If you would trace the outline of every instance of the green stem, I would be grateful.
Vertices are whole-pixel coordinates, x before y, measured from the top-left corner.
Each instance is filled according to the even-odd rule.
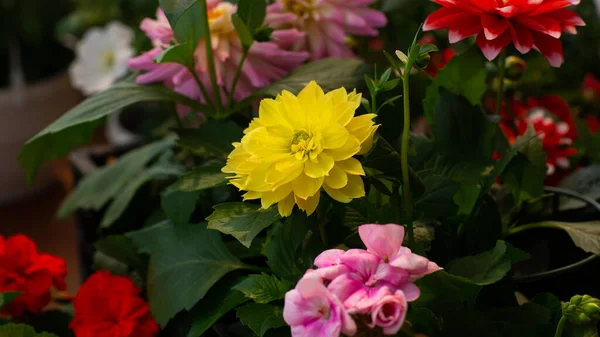
[[[564,327],[567,321],[567,318],[564,316],[562,316],[558,324],[557,329],[555,335],[555,337],[562,337],[562,332],[563,334]]]
[[[498,64],[499,70],[499,75],[498,79],[499,79],[498,89],[496,101],[496,110],[495,114],[500,116],[503,101],[504,97],[504,83],[506,60],[506,48],[500,53],[499,66]]]
[[[410,76],[409,74],[410,68],[408,68],[403,77],[403,89],[404,111],[404,123],[403,127],[401,152],[402,160],[401,164],[402,166],[402,174],[403,180],[402,184],[403,188],[403,199],[406,218],[406,224],[410,248],[414,246],[415,241],[414,236],[413,221],[412,217],[413,209],[412,197],[410,188],[408,156],[410,137],[410,124],[411,120],[410,111],[410,98],[409,100],[410,91],[409,80]]]
[[[534,223],[516,227],[511,228],[506,232],[505,237],[508,237],[516,234],[522,232],[533,229],[540,228],[551,228],[563,230],[562,229],[561,227],[551,223],[547,222],[540,222],[538,223]]]
[[[207,66],[209,70],[211,81],[215,96],[217,109],[217,114],[219,114],[223,108],[220,91],[218,85],[213,54],[211,37],[210,32],[210,28],[208,20],[208,9],[206,0],[200,0],[201,6],[202,4],[204,10],[203,25],[205,46],[206,52],[207,62]]]
[[[202,83],[196,72],[193,68],[189,69],[189,70],[192,74],[193,77],[200,89],[207,102],[210,106],[213,111],[215,111],[215,106],[213,102],[206,89]],[[202,111],[206,113],[208,112],[204,111]]]
[[[231,108],[233,103],[235,90],[237,86],[237,84],[241,75],[242,69],[249,52],[249,48],[244,48],[243,55],[240,62],[237,67],[233,83],[230,91],[228,100],[227,107],[229,110]]]
[[[428,73],[422,68],[418,66],[414,65],[414,69],[415,67],[419,72],[421,74],[428,78],[429,80],[433,81],[434,79],[435,78]]]
[[[317,211],[318,220],[319,224],[319,230],[322,242],[326,248],[327,246],[328,248],[328,238],[326,229],[327,219],[323,214],[322,209],[318,208]]]

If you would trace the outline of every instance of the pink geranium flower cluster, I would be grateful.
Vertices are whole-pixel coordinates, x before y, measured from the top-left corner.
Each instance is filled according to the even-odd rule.
[[[291,327],[293,337],[335,337],[341,334],[352,336],[358,331],[357,321],[362,323],[361,328],[372,329],[381,329],[384,335],[394,335],[399,331],[405,319],[409,302],[417,299],[421,292],[414,282],[426,275],[441,269],[438,265],[402,246],[404,235],[404,227],[393,224],[387,225],[364,225],[359,227],[359,235],[368,250],[354,249],[346,251],[335,249],[325,251],[315,259],[316,270],[309,270],[293,290],[289,291],[285,296],[284,319]]]

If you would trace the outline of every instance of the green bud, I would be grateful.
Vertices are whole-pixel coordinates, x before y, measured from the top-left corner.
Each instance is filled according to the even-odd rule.
[[[526,62],[519,57],[515,56],[510,56],[506,58],[506,78],[511,80],[516,81],[520,80],[526,70]]]
[[[574,305],[578,305],[582,301],[583,297],[580,295],[576,295],[574,296],[570,299],[570,303]]]
[[[585,313],[581,313],[577,316],[577,320],[576,323],[580,324],[584,324],[591,323],[592,321],[592,319],[588,317]]]
[[[420,56],[416,61],[417,66],[421,67],[419,68],[424,68],[429,64],[431,57],[429,54],[424,54]]]
[[[590,303],[583,306],[583,311],[587,316],[593,320],[600,320],[600,307],[598,304],[594,303]]]

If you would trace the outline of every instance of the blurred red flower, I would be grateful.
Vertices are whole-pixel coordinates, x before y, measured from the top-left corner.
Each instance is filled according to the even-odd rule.
[[[578,4],[581,0],[433,0],[444,7],[432,13],[426,20],[423,29],[426,31],[449,28],[449,42],[454,43],[471,36],[477,35],[477,43],[487,59],[492,61],[512,41],[516,49],[523,54],[527,53],[533,48],[541,52],[552,66],[558,67],[564,62],[562,46],[559,39],[563,31],[574,34],[577,32],[575,26],[585,26],[584,21],[574,12],[564,7]]]
[[[67,272],[66,262],[62,259],[48,254],[39,253],[35,244],[31,239],[23,235],[14,235],[6,239],[0,234],[0,292],[15,291],[21,292],[21,295],[7,306],[2,313],[15,317],[19,317],[26,311],[38,314],[51,300],[50,290],[53,285],[60,290],[66,290],[65,279]]]
[[[437,72],[444,68],[457,53],[453,49],[449,48],[445,48],[437,52],[430,53],[431,58],[427,66],[424,70],[430,75],[434,77],[437,75]],[[431,33],[427,33],[418,41],[419,45],[432,44],[436,44],[436,39]]]
[[[140,291],[129,278],[114,276],[109,272],[102,271],[94,274],[82,285],[74,301],[75,316],[70,326],[77,337],[152,337],[157,335],[159,330],[158,326],[152,317],[148,305],[139,295]]]

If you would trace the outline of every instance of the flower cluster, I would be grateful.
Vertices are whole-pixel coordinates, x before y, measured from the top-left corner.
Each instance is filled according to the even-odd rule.
[[[424,31],[449,28],[449,42],[454,43],[473,35],[477,35],[477,43],[488,60],[492,60],[512,42],[517,50],[523,54],[527,53],[533,48],[539,50],[553,67],[558,67],[564,62],[562,46],[559,39],[563,31],[576,34],[576,26],[585,26],[583,20],[574,12],[564,7],[578,4],[580,0],[504,0],[500,1],[444,0],[433,0],[444,7],[429,15],[423,27]]]
[[[383,13],[367,7],[375,2],[375,0],[278,0],[268,7],[267,23],[272,27],[278,29],[285,29],[294,28],[302,33],[302,38],[292,45],[293,50],[309,50],[312,59],[316,60],[328,57],[354,57],[353,53],[347,39],[352,35],[363,36],[378,36],[377,28],[385,26],[387,22],[387,18]]]
[[[420,290],[413,282],[440,269],[436,264],[423,257],[412,253],[410,249],[402,246],[404,235],[404,227],[388,223],[388,225],[364,225],[359,227],[359,235],[368,250],[354,249],[346,251],[335,249],[325,251],[316,258],[315,263],[318,269],[308,271],[295,288],[287,293],[285,298],[284,319],[291,327],[293,337],[335,337],[341,334],[351,336],[361,329],[381,329],[385,335],[395,335],[403,324],[408,306],[407,302],[416,300],[420,295]]]
[[[502,109],[503,120],[500,124],[502,130],[511,144],[515,142],[517,137],[525,134],[530,125],[543,141],[543,149],[547,156],[546,164],[548,169],[549,182],[559,180],[570,167],[569,158],[577,154],[577,150],[571,146],[578,136],[576,127],[568,105],[561,97],[549,95],[537,98],[530,98],[525,104],[515,99],[511,103],[513,117],[512,121],[507,114],[506,109]],[[549,178],[554,175],[556,179]]]
[[[355,112],[361,103],[361,95],[354,91],[349,93],[343,88],[332,91],[326,94],[316,82],[312,81],[296,96],[285,90],[274,99],[266,99],[261,102],[258,117],[254,119],[246,130],[241,142],[232,144],[235,148],[228,157],[227,165],[223,169],[223,173],[231,173],[230,182],[241,190],[248,191],[244,196],[244,200],[261,199],[262,207],[266,209],[277,202],[281,216],[290,216],[295,204],[310,215],[314,212],[319,202],[321,186],[335,200],[345,203],[365,195],[364,184],[360,176],[365,174],[361,163],[352,156],[368,153],[373,144],[373,138],[378,126],[374,125],[375,114],[367,114],[355,117]]]
[[[82,285],[74,301],[75,316],[70,326],[76,337],[102,337],[107,336],[130,337],[152,337],[158,334],[159,328],[152,317],[147,303],[139,297],[140,290],[136,288],[131,279],[112,275],[105,270],[94,274]]]
[[[22,294],[7,306],[2,313],[15,317],[19,317],[26,311],[33,313],[38,313],[49,304],[51,297],[50,291],[53,285],[60,290],[66,290],[65,278],[67,274],[66,262],[62,259],[48,254],[39,253],[34,242],[24,235],[14,235],[6,239],[0,234],[0,292],[16,291]]]
[[[228,2],[219,0],[210,2],[208,10],[210,33],[219,88],[213,88],[209,85],[208,66],[204,41],[200,41],[195,51],[195,70],[200,80],[207,89],[210,95],[214,94],[213,90],[220,90],[225,103],[226,95],[231,95],[238,100],[244,99],[257,89],[268,85],[304,63],[310,57],[306,51],[289,51],[282,48],[288,45],[293,45],[301,36],[294,30],[285,30],[277,32],[277,40],[268,42],[255,42],[250,49],[234,93],[229,92],[232,88],[237,67],[243,56],[243,48],[231,19],[238,7]],[[129,61],[129,67],[147,72],[136,79],[139,84],[162,83],[167,87],[191,98],[206,102],[208,98],[203,97],[200,89],[192,73],[182,65],[174,63],[156,64],[153,59],[165,49],[176,42],[173,31],[164,13],[159,9],[157,13],[157,20],[145,19],[141,24],[141,28],[153,42],[155,48]],[[180,110],[182,114],[189,110]]]

